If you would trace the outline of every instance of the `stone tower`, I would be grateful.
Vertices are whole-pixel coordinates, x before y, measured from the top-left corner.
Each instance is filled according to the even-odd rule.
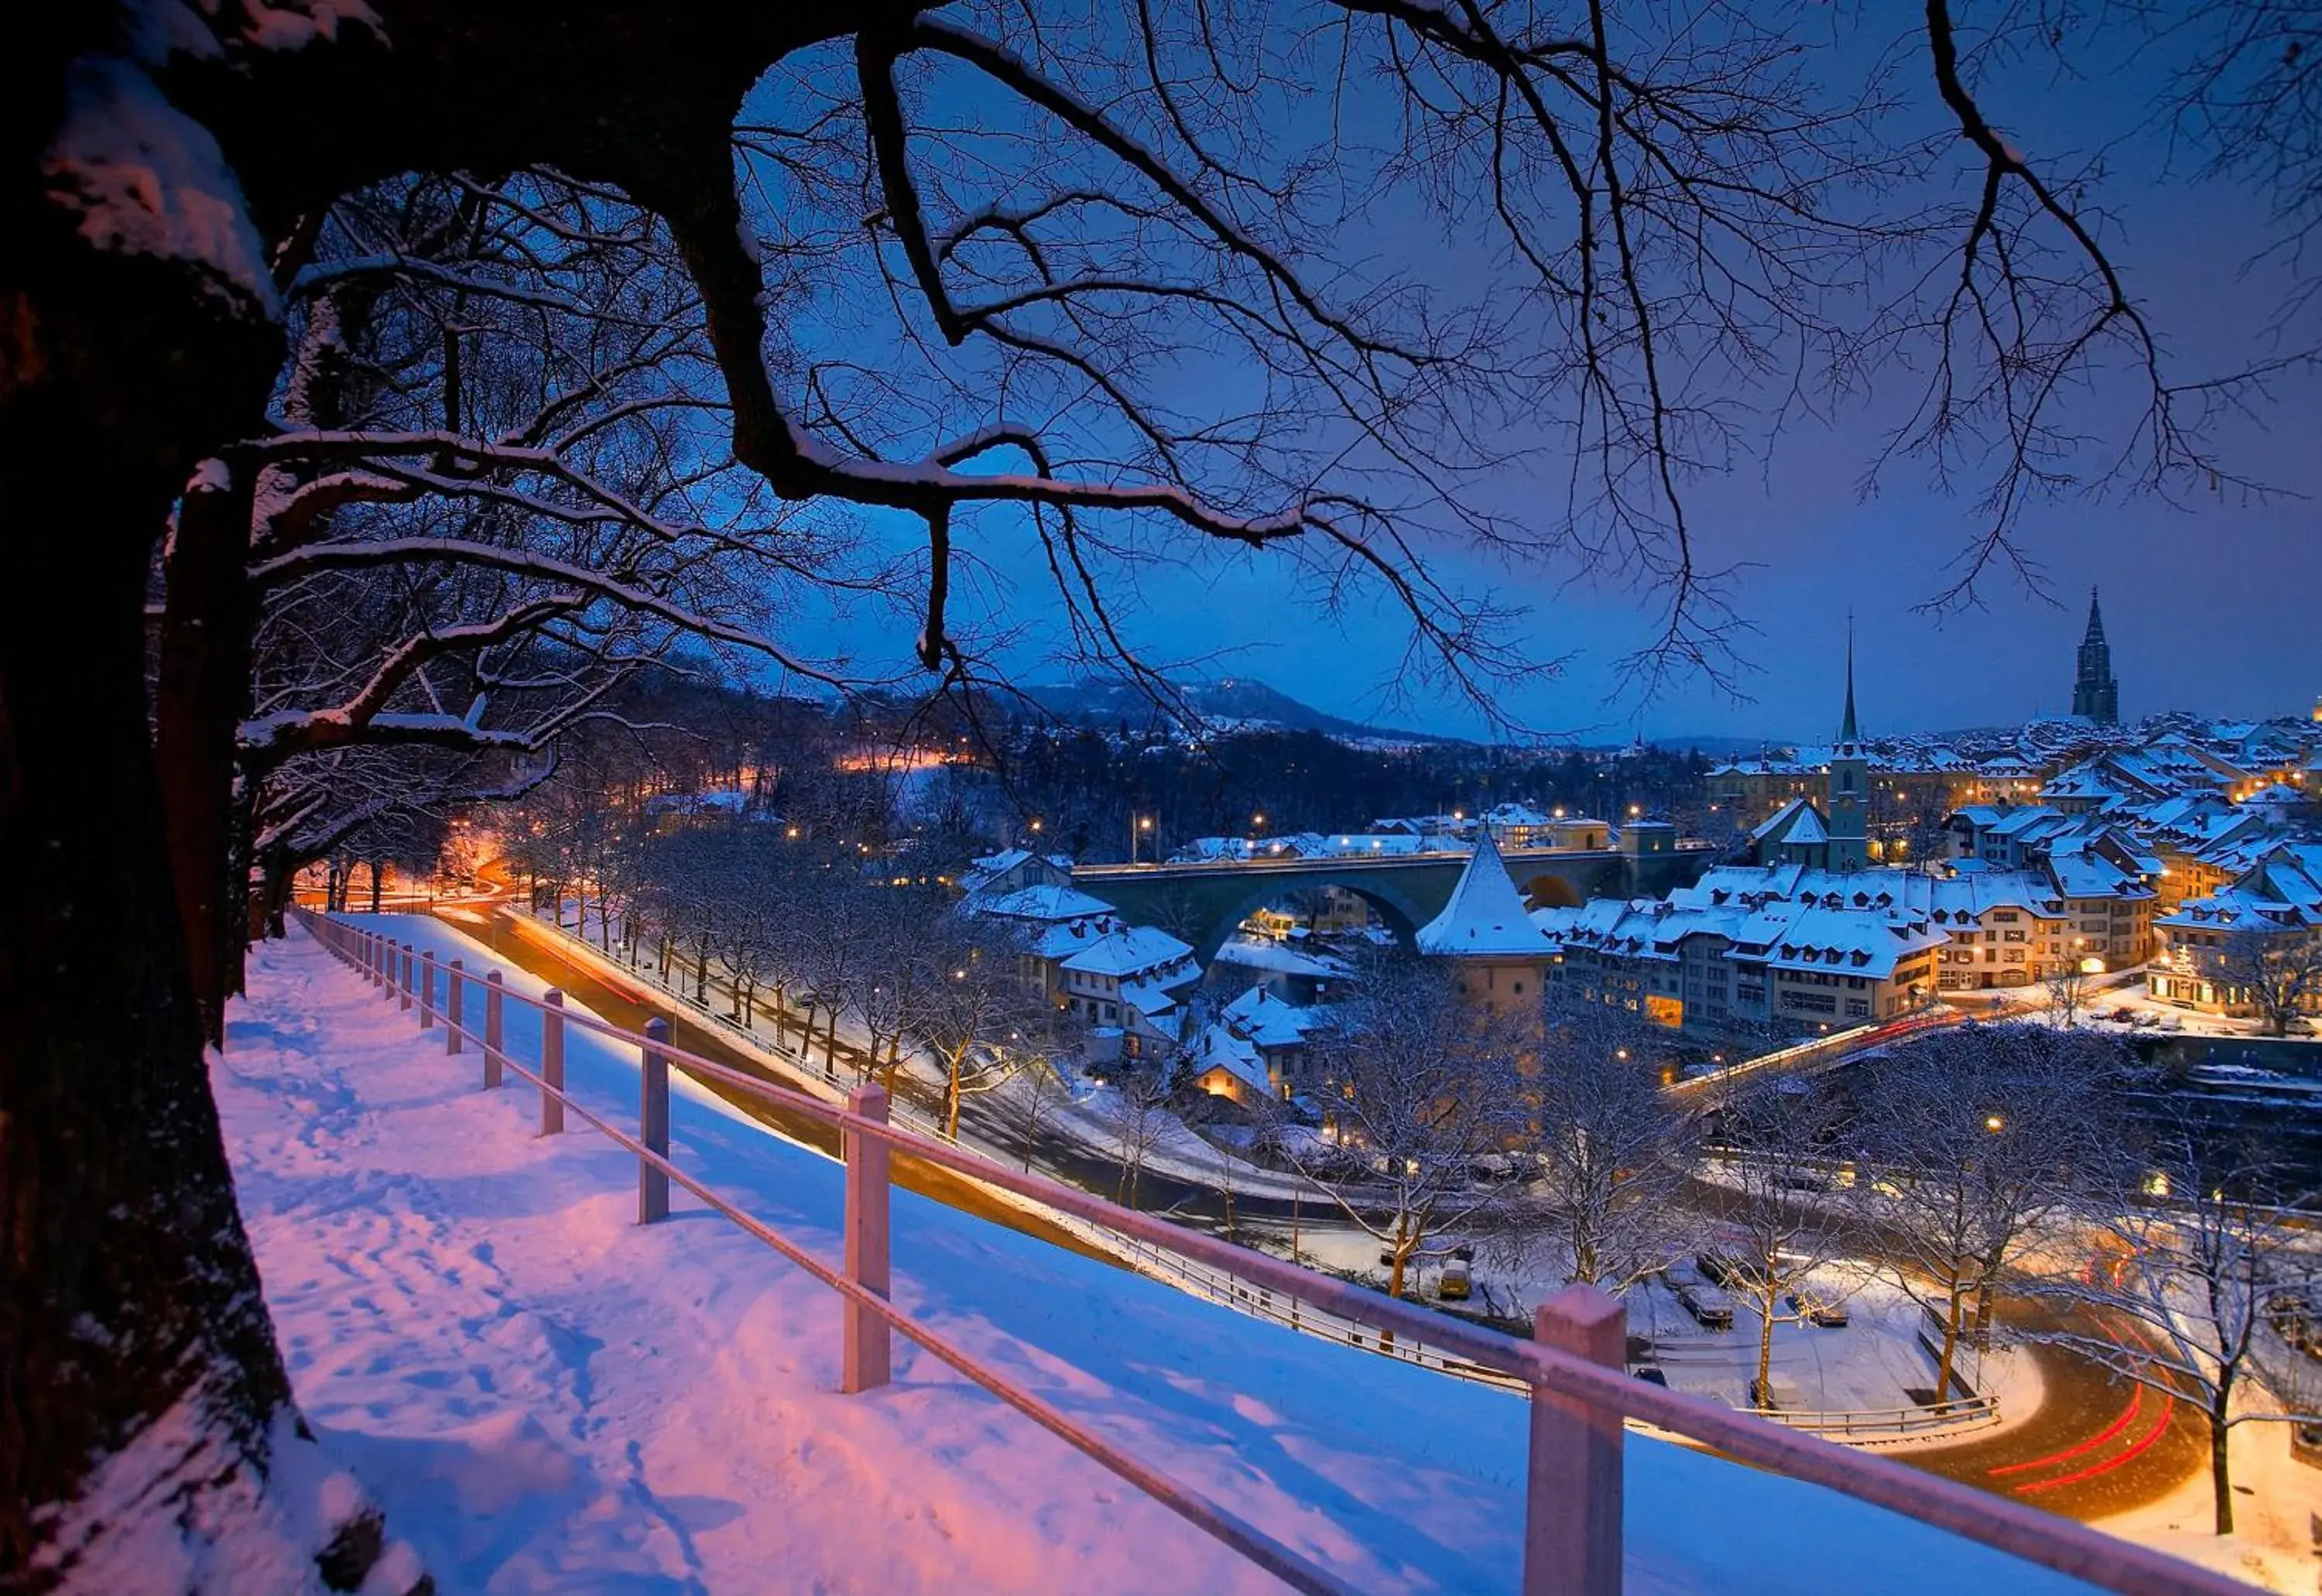
[[[1829,868],[1834,871],[1859,870],[1868,865],[1867,823],[1869,759],[1858,729],[1853,676],[1853,627],[1850,616],[1846,662],[1846,689],[1842,720],[1830,765],[1828,794]]]
[[[2119,724],[2117,683],[2113,675],[2096,588],[2092,586],[2089,609],[2084,636],[2078,651],[2078,671],[2072,698],[2072,714],[2105,726]]]

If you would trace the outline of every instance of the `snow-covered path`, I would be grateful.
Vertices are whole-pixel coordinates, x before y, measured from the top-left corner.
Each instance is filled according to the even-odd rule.
[[[302,935],[260,950],[215,1079],[242,1201],[301,1402],[330,1450],[364,1478],[447,1591],[1264,1591],[1271,1582],[1158,1506],[926,1357],[899,1345],[896,1384],[864,1398],[836,1395],[836,1304],[818,1284],[683,1197],[665,1225],[633,1227],[634,1163],[595,1134],[535,1137],[533,1092],[480,1093],[474,1056],[453,1059]],[[1013,1378],[1368,1590],[1511,1591],[1519,1567],[1525,1409],[1517,1400],[1295,1336],[899,1192],[895,1200],[897,1295]],[[2078,1588],[1879,1511],[1641,1438],[1630,1446],[1631,1591],[1723,1592],[1816,1587],[1878,1591],[1941,1582],[2029,1592]],[[835,1254],[838,1170],[711,1104],[681,1096],[672,1106],[675,1154],[790,1234]],[[635,1066],[611,1048],[574,1037],[568,1079],[582,1099],[632,1111]],[[512,1013],[511,1049],[529,1057]]]

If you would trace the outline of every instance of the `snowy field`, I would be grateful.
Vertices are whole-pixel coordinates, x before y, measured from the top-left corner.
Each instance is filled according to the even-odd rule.
[[[899,1345],[897,1382],[864,1398],[836,1395],[837,1305],[821,1287],[682,1195],[667,1224],[633,1227],[635,1163],[596,1135],[536,1138],[533,1092],[480,1093],[474,1055],[453,1059],[302,935],[259,949],[215,1079],[242,1199],[300,1400],[332,1453],[364,1477],[447,1591],[1258,1591],[1270,1582],[1161,1508],[920,1354]],[[1367,1590],[1512,1591],[1519,1566],[1526,1409],[1513,1398],[1299,1337],[897,1192],[897,1296],[1007,1374]],[[2081,1588],[1879,1510],[1641,1437],[1629,1446],[1630,1590],[1641,1592],[1797,1590],[1893,1591],[1940,1585],[2030,1592]],[[676,1156],[782,1229],[836,1254],[840,1172],[696,1095],[672,1102]],[[635,1107],[635,1068],[624,1053],[574,1034],[567,1068],[575,1095],[627,1115]],[[481,970],[491,958],[446,927],[407,920],[398,931]],[[511,1010],[510,1051],[528,1058],[537,1029]]]

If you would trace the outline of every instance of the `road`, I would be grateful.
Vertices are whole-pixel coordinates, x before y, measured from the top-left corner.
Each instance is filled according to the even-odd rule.
[[[2034,1345],[2028,1349],[2044,1382],[2043,1404],[2023,1425],[1993,1436],[1898,1455],[1917,1467],[2079,1520],[2100,1519],[2158,1500],[2208,1464],[2207,1426],[2198,1407],[2115,1376],[2092,1361],[2058,1347]],[[2002,1308],[2012,1325],[2034,1329],[2064,1310],[2039,1304],[2003,1300]]]

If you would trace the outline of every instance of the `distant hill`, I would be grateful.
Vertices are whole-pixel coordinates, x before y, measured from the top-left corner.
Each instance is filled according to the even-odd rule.
[[[1714,735],[1663,735],[1644,739],[1649,745],[1666,751],[1683,752],[1696,751],[1708,757],[1754,754],[1766,746],[1782,747],[1788,744],[1786,739],[1718,734]]]
[[[1242,676],[1174,685],[1207,731],[1220,734],[1240,731],[1307,731],[1350,741],[1375,741],[1453,744],[1464,739],[1366,725],[1320,711],[1261,681]],[[1074,683],[1028,686],[1023,693],[1057,719],[1104,726],[1124,724],[1138,729],[1166,727],[1168,720],[1140,689],[1125,682],[1085,679]]]

